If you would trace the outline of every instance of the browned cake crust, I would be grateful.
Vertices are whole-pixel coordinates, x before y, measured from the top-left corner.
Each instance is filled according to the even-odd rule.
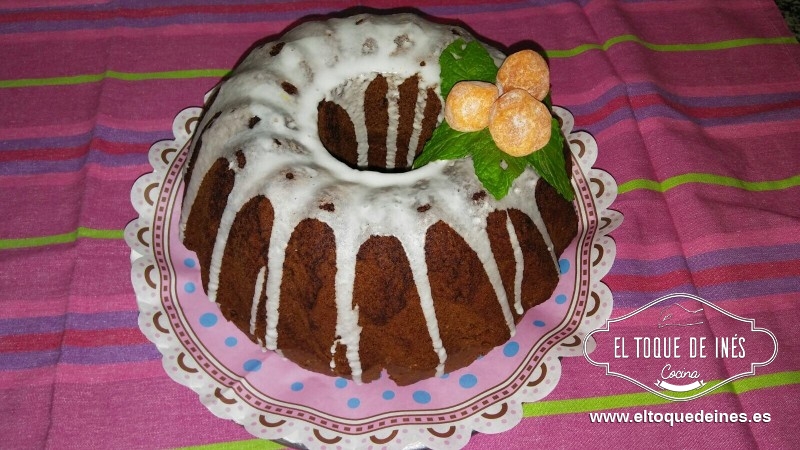
[[[391,236],[372,236],[358,250],[353,305],[360,310],[362,382],[376,380],[384,369],[398,385],[406,385],[433,376],[439,362],[429,335],[407,257],[399,241]],[[294,229],[286,251],[278,327],[278,345],[284,356],[309,370],[347,378],[351,376],[342,344],[335,344],[336,305],[335,300],[336,247],[333,232],[326,224],[314,219],[305,219]],[[476,254],[448,224],[439,221],[427,231],[425,251],[436,315],[447,356],[445,371],[449,372],[465,366],[510,337],[497,297]],[[259,267],[266,266],[274,215],[271,202],[263,195],[252,199],[237,213],[225,248],[216,299],[224,316],[235,324],[255,342],[264,343],[266,328],[266,293],[262,291],[253,333],[250,328],[253,291]],[[558,282],[558,273],[542,236],[530,218],[517,210],[496,211],[489,215],[486,224],[492,251],[497,261],[507,298],[513,298],[516,264],[506,222],[510,218],[523,254],[522,306],[525,311],[549,298]],[[221,159],[215,163],[203,180],[186,226],[185,245],[198,254],[204,289],[208,290],[208,273],[217,231],[234,178],[229,161]],[[565,200],[547,183],[539,181],[534,196],[558,256],[577,234],[577,219],[573,205]],[[345,121],[330,121],[319,134],[337,135]],[[488,200],[485,192],[476,192],[472,201],[481,202]],[[333,369],[330,364],[331,348],[335,348]],[[511,307],[516,323],[522,317]],[[430,213],[426,208],[420,207],[419,214]]]
[[[317,218],[302,219],[290,232],[280,280],[278,317],[269,317],[267,287],[260,279],[269,265],[275,227],[287,226],[276,221],[276,199],[261,193],[253,196],[231,216],[223,217],[240,173],[250,165],[247,154],[240,150],[209,162],[204,174],[194,170],[210,142],[235,139],[235,130],[242,134],[259,126],[267,118],[229,108],[221,118],[218,111],[200,121],[205,126],[197,132],[183,180],[200,184],[185,217],[184,244],[198,256],[203,288],[208,293],[212,281],[222,315],[262,347],[270,338],[267,322],[275,323],[276,345],[282,355],[308,370],[352,379],[347,347],[337,333],[337,242],[333,228]],[[555,255],[560,255],[578,232],[574,207],[541,179],[533,192],[521,193],[536,202],[548,238],[530,216],[517,209],[490,210],[484,224],[506,299],[501,299],[480,257],[467,241],[428,204],[422,204],[411,211],[430,225],[424,235],[424,256],[439,338],[446,353],[445,373],[464,367],[511,337],[509,322],[518,323],[526,311],[550,297],[558,282],[558,267],[547,241],[551,241]],[[388,235],[371,235],[357,249],[351,307],[358,312],[360,380],[368,383],[385,373],[399,385],[406,385],[441,373],[442,358],[433,341],[410,259],[399,237]],[[382,172],[408,171],[409,152],[418,155],[436,127],[443,105],[435,88],[423,87],[418,76],[395,79],[378,74],[344,95],[363,95],[368,152],[366,170]],[[337,160],[352,167],[358,166],[357,124],[335,95],[321,100],[317,107],[318,139]],[[215,248],[223,221],[229,229],[218,267],[212,268]],[[518,249],[522,252],[521,313],[515,307]],[[285,171],[278,176],[289,193],[295,183],[304,183],[297,172]],[[477,210],[493,201],[486,191],[467,192]],[[396,93],[396,123],[390,123],[389,102],[390,84]],[[336,201],[324,201],[313,207],[332,214],[339,213]],[[302,88],[284,81],[280,87],[290,97],[302,93]],[[394,161],[388,163],[387,142],[393,135],[397,145]],[[295,144],[277,137],[269,139],[274,147],[287,148]],[[277,57],[285,46],[281,43],[272,46],[268,57]],[[383,205],[365,205],[379,210]],[[210,274],[219,273],[216,282]]]

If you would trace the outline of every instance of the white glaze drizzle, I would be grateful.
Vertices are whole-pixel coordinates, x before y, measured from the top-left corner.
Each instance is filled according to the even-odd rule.
[[[359,355],[359,345],[361,328],[358,324],[358,307],[353,307],[353,296],[356,267],[356,259],[357,250],[363,240],[358,234],[360,224],[352,222],[352,218],[342,217],[343,221],[347,223],[344,227],[336,228],[334,232],[337,246],[336,259],[335,292],[336,300],[337,320],[335,329],[336,337],[331,353],[331,361],[334,362],[336,343],[343,344],[352,375],[355,382],[360,382],[362,372]],[[340,248],[356,249],[356,251],[339,251]]]
[[[275,211],[266,268],[262,268],[266,294],[266,349],[281,351],[277,347],[281,280],[286,251],[293,230],[304,218],[316,219],[330,226],[335,236],[337,267],[336,277],[337,337],[331,348],[332,356],[338,343],[343,344],[354,381],[360,381],[358,310],[352,303],[355,257],[361,245],[371,236],[397,236],[408,257],[433,348],[439,359],[437,374],[443,374],[447,353],[441,339],[425,260],[424,243],[428,228],[441,219],[450,225],[476,253],[484,265],[512,335],[515,330],[509,303],[486,232],[486,219],[493,210],[517,209],[531,218],[547,245],[557,267],[552,243],[532,196],[539,177],[529,168],[514,182],[511,193],[498,202],[490,196],[476,202],[471,196],[483,190],[469,159],[433,162],[422,168],[404,173],[380,173],[351,169],[330,155],[319,141],[317,129],[317,103],[346,83],[366,83],[379,73],[396,75],[396,79],[419,76],[419,96],[439,82],[438,57],[444,47],[457,38],[472,39],[463,29],[456,35],[450,26],[434,25],[413,15],[404,14],[384,17],[366,15],[302,24],[279,40],[285,44],[277,56],[268,56],[274,42],[252,52],[220,88],[217,96],[197,129],[202,131],[216,111],[224,112],[203,136],[203,148],[195,162],[193,176],[187,187],[181,221],[182,231],[204,175],[219,157],[235,160],[235,152],[242,151],[248,163],[238,172],[222,218],[211,259],[208,296],[215,301],[222,257],[233,220],[245,203],[259,194],[269,198]],[[419,141],[424,99],[418,99],[412,135],[409,144],[409,166]],[[363,123],[363,95],[343,105],[353,121]],[[514,252],[516,265],[514,309],[519,312],[520,258],[518,241]],[[356,131],[359,138],[359,163],[366,154],[366,128]],[[293,96],[280,87],[285,80],[298,89]],[[252,115],[262,119],[252,131],[246,125]],[[403,34],[412,38],[398,47],[394,38]],[[368,54],[360,53],[368,39],[375,41]],[[486,47],[498,63],[504,57],[497,50]],[[336,212],[325,211],[318,206],[330,202]],[[241,134],[259,136],[255,139],[231,138]],[[254,295],[253,311],[257,311],[258,296]],[[430,208],[422,214],[418,210],[423,204]],[[292,181],[283,175],[292,172]]]
[[[387,169],[394,169],[395,167],[397,148],[397,136],[399,120],[399,93],[397,81],[394,77],[389,77],[388,90],[386,97],[388,101],[387,107],[388,119],[389,125],[387,129],[386,146],[386,158],[385,165]]]
[[[418,244],[419,239],[424,241],[424,236],[416,236],[416,239],[409,239],[413,242],[406,243],[401,236],[401,242],[408,258],[410,267],[412,272],[412,277],[416,286],[423,314],[428,332],[432,342],[432,347],[438,358],[439,362],[436,368],[436,376],[440,376],[444,374],[444,369],[447,356],[446,350],[441,339],[432,295],[430,282],[427,273],[428,271],[424,248]]]
[[[515,263],[514,292],[514,308],[517,314],[522,315],[524,311],[522,307],[521,300],[522,283],[524,266],[523,255],[510,214],[506,213],[506,227],[513,252]]]
[[[255,282],[253,299],[251,309],[250,326],[249,330],[251,335],[255,335],[257,318],[257,312],[260,301],[262,292],[263,294],[266,269],[266,266],[262,266],[259,271]]]
[[[427,93],[422,90],[418,90],[417,96],[418,94],[415,112],[415,118],[411,135],[409,140],[406,167],[412,167],[415,157],[415,153],[418,146],[422,128],[422,119],[424,116],[424,110],[427,104]],[[437,123],[442,120],[443,114],[441,111],[437,119]]]

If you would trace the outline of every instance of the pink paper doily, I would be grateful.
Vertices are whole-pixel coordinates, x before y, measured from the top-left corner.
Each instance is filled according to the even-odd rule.
[[[154,172],[141,176],[132,187],[131,200],[140,217],[126,226],[125,237],[132,250],[132,281],[138,300],[140,329],[162,352],[164,368],[171,378],[197,392],[201,401],[214,415],[240,423],[255,437],[292,442],[311,449],[352,448],[403,448],[411,445],[453,450],[465,445],[473,432],[496,433],[510,429],[522,420],[522,403],[538,401],[552,391],[560,379],[560,356],[583,356],[583,340],[590,331],[603,325],[610,315],[613,301],[610,290],[600,281],[614,263],[615,244],[608,234],[622,222],[622,214],[608,208],[617,195],[617,186],[610,174],[592,167],[597,155],[597,146],[590,134],[572,131],[574,119],[566,109],[555,107],[573,154],[573,182],[577,194],[576,205],[580,222],[578,236],[560,258],[562,277],[550,300],[530,310],[522,319],[513,338],[462,370],[400,388],[386,377],[363,385],[306,371],[272,352],[264,352],[222,316],[216,304],[210,302],[203,292],[196,255],[184,248],[177,235],[183,187],[182,169],[187,157],[188,144],[202,109],[192,107],[178,113],[173,124],[174,139],[155,143],[148,154]]]

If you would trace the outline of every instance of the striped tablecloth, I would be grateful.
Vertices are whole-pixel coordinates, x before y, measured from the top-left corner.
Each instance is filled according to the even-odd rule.
[[[687,402],[668,402],[579,358],[564,358],[561,382],[545,400],[526,406],[522,424],[500,435],[474,435],[467,448],[622,448],[627,447],[800,448],[800,347],[800,49],[772,0],[663,1],[537,0],[526,2],[424,1],[411,6],[437,17],[461,20],[479,34],[504,46],[533,40],[546,50],[552,66],[553,100],[574,113],[577,127],[593,134],[601,152],[595,166],[613,174],[620,190],[613,208],[625,214],[624,224],[613,233],[617,248],[616,264],[604,280],[614,292],[614,317],[620,317],[662,295],[675,292],[693,293],[774,332],[780,345],[773,363],[704,397]],[[138,330],[136,298],[130,283],[130,250],[123,238],[123,227],[137,216],[129,201],[133,181],[151,169],[146,155],[152,142],[170,138],[173,118],[184,107],[200,105],[204,95],[256,39],[281,32],[300,17],[345,9],[357,2],[263,1],[168,0],[164,1],[7,0],[0,3],[0,409],[1,448],[169,448],[191,446],[214,448],[280,448],[278,444],[256,441],[241,426],[212,416],[192,391],[172,381],[162,370],[159,351]],[[590,412],[710,412],[770,413],[770,423],[638,424],[593,423]],[[384,0],[370,3],[379,9],[410,5],[403,2]]]

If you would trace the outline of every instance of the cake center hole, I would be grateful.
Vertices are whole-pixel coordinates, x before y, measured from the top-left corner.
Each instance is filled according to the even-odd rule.
[[[437,124],[442,105],[434,87],[421,87],[420,78],[416,75],[404,78],[394,74],[368,74],[355,79],[349,80],[333,89],[318,105],[318,133],[320,140],[329,153],[352,168],[382,172],[403,172],[411,170],[413,162],[431,136]]]

